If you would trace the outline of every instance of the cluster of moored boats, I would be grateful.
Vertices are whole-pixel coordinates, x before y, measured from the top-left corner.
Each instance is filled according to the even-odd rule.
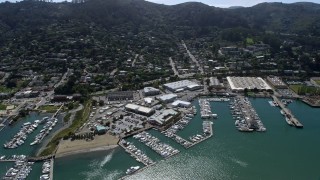
[[[266,129],[260,119],[258,115],[252,106],[248,98],[240,97],[235,97],[233,101],[230,102],[230,108],[232,112],[232,115],[235,120],[235,124],[236,128],[240,131],[249,132],[255,131],[253,130],[264,132],[262,131],[266,131]]]
[[[51,160],[47,160],[49,161],[45,161],[43,164],[42,169],[42,175],[40,176],[40,180],[50,180],[50,176],[51,164]]]
[[[178,131],[184,129],[189,123],[192,119],[193,118],[185,116],[183,117],[173,125],[166,130],[166,132],[174,133],[174,134]]]
[[[162,133],[166,136],[172,139],[186,148],[188,148],[193,145],[193,144],[177,135],[174,133],[170,131],[163,131]]]
[[[140,133],[133,136],[133,137],[143,143],[147,146],[149,147],[163,157],[166,158],[176,154],[180,151],[174,148],[169,145],[162,142],[157,138],[153,136],[146,132],[142,132]]]
[[[211,126],[213,123],[209,121],[203,121],[203,132],[206,134],[212,134],[212,126]]]
[[[36,135],[35,140],[31,143],[30,144],[31,146],[37,144],[41,143],[42,139],[50,133],[50,132],[54,127],[58,121],[58,120],[59,119],[55,118],[44,117],[41,121],[46,123],[42,129],[39,134]]]
[[[122,139],[119,143],[123,145],[125,148],[125,150],[138,161],[144,163],[142,164],[149,165],[154,164],[154,162],[145,154],[140,150],[133,145],[133,144]]]
[[[201,134],[197,134],[190,137],[189,138],[194,144],[198,143],[206,139],[212,135],[212,131],[211,126],[212,122],[208,121],[204,121],[203,124],[203,132],[205,133]]]
[[[291,115],[286,113],[285,112],[284,110],[280,110],[280,112],[284,117],[285,115],[285,119],[288,125],[293,126],[294,125],[292,121],[291,120]]]
[[[213,114],[211,110],[211,107],[209,101],[206,99],[199,99],[200,110],[201,118],[205,119],[212,118],[217,118],[217,114]]]
[[[7,141],[4,145],[4,149],[5,148],[13,149],[18,147],[25,143],[25,139],[26,140],[28,135],[32,133],[37,128],[41,121],[37,120],[35,120],[34,123],[27,122],[23,124],[21,128],[17,134],[8,142]]]
[[[33,162],[29,162],[24,159],[25,160],[17,160],[12,168],[8,169],[4,177],[2,178],[5,180],[12,180],[16,179],[18,180],[22,180],[26,179],[30,172],[31,172],[32,168],[31,166],[35,163]]]
[[[141,166],[134,166],[130,167],[130,168],[126,170],[126,174],[128,175],[132,174],[141,168],[139,167]]]

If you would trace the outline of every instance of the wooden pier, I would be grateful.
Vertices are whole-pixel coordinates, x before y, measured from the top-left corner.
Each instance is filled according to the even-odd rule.
[[[285,107],[285,106],[277,97],[273,95],[273,97],[272,95],[273,99],[286,114],[289,115],[289,119],[293,124],[295,126],[298,128],[303,128],[303,126],[299,121],[298,119],[294,117],[294,116],[289,109]]]

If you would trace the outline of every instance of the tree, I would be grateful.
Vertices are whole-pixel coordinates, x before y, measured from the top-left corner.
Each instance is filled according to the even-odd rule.
[[[99,102],[99,106],[104,106],[104,104],[105,104],[103,100],[100,100]]]
[[[93,99],[92,102],[92,106],[96,106],[97,104],[97,100]]]

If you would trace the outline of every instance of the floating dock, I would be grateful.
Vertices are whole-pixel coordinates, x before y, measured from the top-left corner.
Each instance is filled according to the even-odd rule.
[[[289,109],[285,107],[285,106],[277,97],[273,95],[273,97],[272,95],[273,99],[286,114],[289,115],[290,118],[289,119],[293,124],[295,126],[298,128],[303,128],[303,126],[299,121],[298,119],[294,117],[294,116]]]

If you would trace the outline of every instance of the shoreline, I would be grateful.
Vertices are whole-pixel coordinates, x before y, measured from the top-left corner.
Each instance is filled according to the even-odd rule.
[[[89,148],[78,150],[77,150],[70,152],[66,152],[58,154],[55,155],[55,158],[59,158],[73,155],[87,153],[101,151],[114,149],[115,148],[119,146],[117,145],[106,145],[108,146],[104,146],[93,148]]]

